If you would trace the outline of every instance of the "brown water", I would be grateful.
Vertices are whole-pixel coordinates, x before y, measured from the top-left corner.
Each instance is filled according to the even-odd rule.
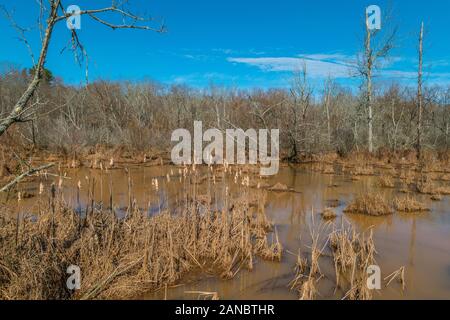
[[[190,275],[178,286],[139,297],[146,299],[190,299],[198,297],[186,291],[217,292],[221,299],[298,299],[298,294],[287,287],[294,276],[295,256],[299,248],[307,255],[311,228],[321,223],[320,213],[327,205],[327,201],[338,199],[341,204],[335,209],[339,216],[333,223],[340,225],[342,220],[349,221],[362,232],[373,226],[375,243],[378,253],[376,260],[381,269],[382,279],[402,266],[406,266],[406,291],[402,292],[400,284],[396,283],[375,293],[374,299],[450,299],[450,196],[439,202],[430,201],[429,196],[414,194],[416,198],[429,206],[431,212],[415,214],[397,214],[386,217],[373,217],[351,214],[343,214],[343,210],[356,193],[381,192],[388,200],[397,195],[396,189],[382,189],[374,186],[374,177],[365,177],[358,181],[352,181],[344,175],[326,175],[314,172],[304,167],[283,167],[278,175],[263,181],[271,185],[277,182],[283,183],[300,193],[290,193],[268,192],[266,208],[267,215],[274,223],[285,251],[281,262],[269,262],[256,259],[253,271],[242,271],[229,281],[206,275]],[[138,205],[151,214],[156,214],[164,208],[173,209],[177,199],[182,197],[183,189],[188,187],[188,182],[179,176],[177,167],[131,167],[132,192]],[[94,198],[109,204],[109,191],[111,184],[114,205],[118,208],[126,207],[128,200],[128,177],[123,169],[106,171],[84,169],[68,170],[63,184],[65,200],[75,207],[84,208],[87,197],[87,177],[96,178]],[[334,293],[334,269],[331,256],[323,256],[320,261],[321,272],[326,276],[319,282],[320,299],[334,299],[342,296],[342,292]],[[198,186],[198,193],[219,192],[227,185],[233,195],[238,195],[244,187],[229,178],[224,182],[206,182]],[[37,194],[38,181],[20,187],[26,191]],[[24,201],[24,210],[29,210],[35,199]],[[151,182],[154,177],[159,181],[158,191],[153,187]],[[79,201],[76,186],[79,180],[82,185]],[[167,173],[171,174],[170,183],[166,177]]]

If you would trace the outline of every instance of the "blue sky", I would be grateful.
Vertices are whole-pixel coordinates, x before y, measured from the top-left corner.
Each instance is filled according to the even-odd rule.
[[[450,39],[448,21],[450,1],[438,0],[392,0],[384,1],[347,0],[343,1],[321,0],[281,0],[277,1],[259,0],[190,0],[130,0],[135,13],[147,13],[164,19],[168,32],[163,34],[138,30],[111,30],[83,16],[80,37],[89,54],[89,80],[101,79],[141,81],[152,79],[166,84],[184,84],[195,87],[205,87],[211,84],[247,88],[260,87],[265,88],[289,86],[293,73],[305,63],[313,83],[320,83],[329,75],[346,84],[355,84],[356,80],[351,77],[349,70],[361,46],[363,34],[363,19],[365,7],[371,4],[378,4],[385,12],[389,7],[393,14],[393,23],[399,27],[397,46],[379,74],[378,81],[412,83],[416,71],[417,40],[420,22],[424,21],[427,28],[425,54],[428,84],[450,84]],[[85,70],[74,62],[73,55],[68,51],[61,52],[71,38],[64,22],[56,28],[50,48],[47,66],[54,74],[63,78],[66,83],[79,84],[85,80]],[[2,45],[0,52],[0,64],[10,63],[22,67],[28,67],[32,64],[26,48],[17,38],[17,33],[2,14],[0,18],[0,37]],[[12,1],[0,0],[0,4],[12,12],[17,23],[23,27],[34,28],[36,24],[38,12],[35,0]],[[111,1],[70,0],[63,2],[66,7],[74,3],[83,9],[107,6]],[[39,37],[36,28],[27,34],[36,56],[39,48]]]

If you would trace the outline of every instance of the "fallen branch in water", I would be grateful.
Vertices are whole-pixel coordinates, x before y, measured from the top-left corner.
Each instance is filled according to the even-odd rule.
[[[51,163],[36,168],[32,168],[29,170],[16,177],[16,178],[0,189],[0,192],[4,192],[8,190],[16,184],[26,177],[33,175],[33,174],[38,172],[49,168],[55,165],[53,164],[55,163]]]

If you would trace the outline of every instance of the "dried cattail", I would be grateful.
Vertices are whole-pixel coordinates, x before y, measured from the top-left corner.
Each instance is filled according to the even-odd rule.
[[[40,182],[39,189],[39,195],[42,195],[44,191],[44,186],[42,182]]]

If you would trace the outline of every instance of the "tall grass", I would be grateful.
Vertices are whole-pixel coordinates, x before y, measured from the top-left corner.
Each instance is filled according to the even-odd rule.
[[[86,208],[81,212],[68,206],[54,187],[49,200],[39,197],[38,211],[17,218],[11,208],[0,215],[0,299],[93,299],[130,298],[146,292],[160,289],[180,282],[183,276],[190,272],[201,272],[228,279],[233,277],[243,268],[252,269],[256,256],[271,260],[280,260],[282,249],[276,234],[271,244],[266,238],[273,228],[264,212],[265,191],[247,188],[247,196],[234,199],[228,196],[222,209],[211,208],[210,201],[197,201],[194,193],[194,201],[186,201],[181,209],[175,213],[164,209],[158,214],[150,217],[130,200],[126,215],[122,218],[116,215],[113,208],[105,208],[94,203],[92,191]],[[81,290],[71,291],[66,288],[67,268],[72,264],[81,268]],[[248,199],[254,199],[258,206],[251,205]]]

